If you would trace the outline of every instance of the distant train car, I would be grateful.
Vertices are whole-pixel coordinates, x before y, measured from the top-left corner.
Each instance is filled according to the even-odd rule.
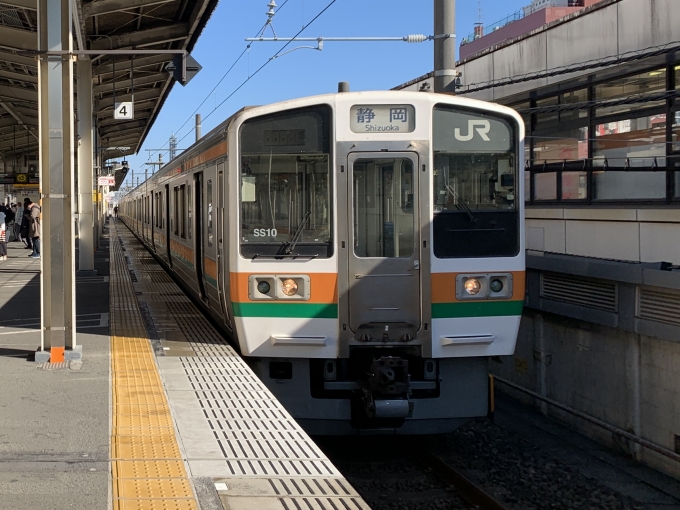
[[[332,434],[368,430],[410,434],[452,431],[470,418],[488,413],[488,356],[513,354],[523,305],[525,280],[523,170],[524,136],[522,119],[513,110],[493,104],[432,93],[382,91],[335,94],[298,99],[239,111],[122,199],[121,218],[233,339],[241,354],[297,420],[311,433]]]

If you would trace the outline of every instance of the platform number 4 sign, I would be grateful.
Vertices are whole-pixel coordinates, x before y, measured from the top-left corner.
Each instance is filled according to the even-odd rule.
[[[119,120],[131,120],[134,118],[133,111],[133,102],[121,102],[115,104],[114,115],[114,119]]]

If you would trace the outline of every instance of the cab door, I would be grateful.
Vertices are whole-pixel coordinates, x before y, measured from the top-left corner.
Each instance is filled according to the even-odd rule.
[[[348,181],[348,219],[350,246],[348,261],[348,286],[350,329],[365,341],[406,341],[414,337],[420,327],[421,277],[419,255],[420,237],[418,211],[418,155],[414,153],[352,153],[348,158],[350,173]]]

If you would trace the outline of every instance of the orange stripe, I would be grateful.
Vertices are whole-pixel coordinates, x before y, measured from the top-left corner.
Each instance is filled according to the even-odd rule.
[[[309,303],[338,303],[338,299],[337,282],[338,278],[336,273],[314,273],[307,274],[310,278],[310,300],[304,302]],[[231,273],[230,275],[230,285],[231,300],[235,302],[249,302],[248,282],[250,273]]]
[[[206,274],[216,280],[217,280],[217,268],[216,261],[206,258],[204,258],[204,270]]]
[[[458,274],[471,274],[469,273],[431,273],[432,303],[449,303],[458,301],[456,298],[456,278]],[[512,271],[513,279],[513,293],[512,300],[523,300],[525,295],[525,271]]]
[[[186,260],[193,263],[193,253],[194,253],[193,249],[188,247],[173,239],[171,239],[171,248],[182,257]]]
[[[222,155],[226,155],[228,151],[228,143],[225,141],[216,146],[200,154],[188,161],[184,165],[184,170],[186,171],[191,169],[205,162],[216,158]]]

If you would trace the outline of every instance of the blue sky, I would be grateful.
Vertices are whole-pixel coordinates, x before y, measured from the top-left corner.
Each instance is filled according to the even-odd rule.
[[[245,37],[255,37],[265,22],[268,0],[221,0],[199,39],[191,55],[204,67],[185,88],[176,83],[171,93],[138,155],[126,158],[137,176],[142,175],[150,154],[145,149],[167,148],[168,139],[174,132],[181,141],[177,148],[186,149],[194,140],[192,112],[208,97],[198,111],[203,117],[202,133],[206,133],[243,106],[265,104],[297,97],[335,92],[339,81],[349,81],[352,91],[388,89],[431,71],[433,66],[433,43],[412,44],[397,42],[349,43],[326,42],[323,51],[301,49],[274,60],[227,101],[214,111],[244,80],[279,50],[284,43],[256,42],[210,96],[211,91],[246,47]],[[433,35],[433,0],[338,0],[299,37],[368,36],[403,36],[409,34]],[[529,4],[531,0],[458,0],[456,11],[457,43],[473,31],[474,23],[480,20],[488,26]],[[278,37],[292,37],[332,0],[287,0],[277,0],[280,10],[274,18],[273,25]],[[314,43],[292,43],[288,49]],[[159,154],[153,153],[151,158],[157,162]],[[163,158],[167,163],[168,155],[164,152]]]

